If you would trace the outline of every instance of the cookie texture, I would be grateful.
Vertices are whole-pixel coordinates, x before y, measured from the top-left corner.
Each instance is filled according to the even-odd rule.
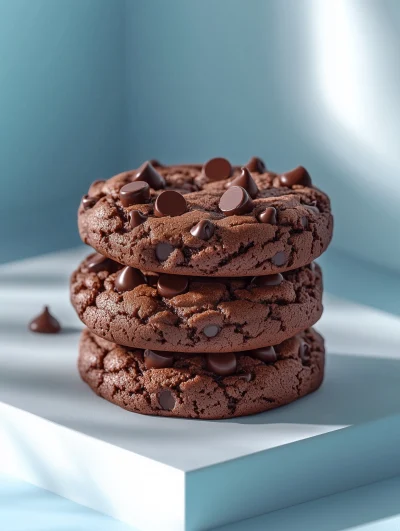
[[[277,359],[274,363],[266,363],[247,353],[236,354],[236,372],[227,376],[217,375],[207,367],[206,356],[198,355],[174,355],[172,366],[164,368],[147,368],[143,351],[119,346],[98,337],[87,330],[83,331],[80,343],[78,366],[81,377],[98,395],[129,411],[151,415],[205,419],[220,419],[255,414],[287,404],[316,390],[322,383],[324,371],[324,340],[315,330],[310,329],[275,347]]]
[[[244,173],[238,168],[232,168],[231,174],[220,164],[208,165],[162,166],[156,165],[138,174],[138,170],[125,172],[106,180],[93,183],[78,210],[78,224],[82,240],[102,254],[122,264],[149,271],[201,276],[234,276],[271,274],[298,268],[310,263],[326,249],[332,237],[333,223],[328,196],[312,186],[310,179],[292,172],[286,179],[257,165],[250,167],[255,171]],[[150,189],[130,190],[129,182],[145,179],[150,183]],[[225,177],[217,181],[218,174]],[[166,191],[169,195],[159,199]]]
[[[281,274],[258,277],[215,278],[146,274],[132,268],[122,266],[108,259],[97,259],[98,255],[90,255],[71,276],[71,300],[80,318],[91,331],[103,338],[125,346],[176,352],[234,352],[278,344],[316,323],[322,314],[322,274],[318,265],[314,264],[292,271]]]

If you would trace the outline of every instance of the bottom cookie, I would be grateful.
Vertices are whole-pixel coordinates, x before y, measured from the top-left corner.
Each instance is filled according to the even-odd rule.
[[[273,348],[230,354],[205,355],[149,352],[120,346],[98,337],[87,330],[83,331],[80,342],[78,366],[81,377],[98,395],[130,411],[142,414],[205,419],[222,419],[255,414],[287,404],[316,390],[322,383],[324,372],[324,340],[315,330],[309,329]]]

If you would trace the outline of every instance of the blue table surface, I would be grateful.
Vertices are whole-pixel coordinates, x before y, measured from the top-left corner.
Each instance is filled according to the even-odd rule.
[[[392,531],[400,529],[400,477],[395,478],[292,507],[221,528],[220,531],[263,531],[268,528],[277,531],[339,531],[343,530],[372,531]],[[135,531],[130,526],[44,490],[8,476],[0,475],[0,531]]]

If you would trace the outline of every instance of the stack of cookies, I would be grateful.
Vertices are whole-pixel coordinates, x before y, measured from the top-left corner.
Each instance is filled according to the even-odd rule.
[[[104,181],[95,181],[82,201],[78,213],[79,230],[83,241],[97,251],[82,262],[71,278],[71,301],[86,327],[81,337],[78,367],[82,378],[100,396],[128,410],[144,414],[207,419],[229,418],[257,413],[289,403],[317,389],[324,378],[324,341],[312,327],[322,314],[322,277],[320,267],[312,262],[327,248],[332,236],[333,222],[328,197],[313,186],[309,173],[302,166],[281,175],[268,171],[260,158],[253,158],[243,167],[234,167],[225,158],[215,158],[202,165],[165,166],[155,161],[146,162],[139,169],[122,173]]]

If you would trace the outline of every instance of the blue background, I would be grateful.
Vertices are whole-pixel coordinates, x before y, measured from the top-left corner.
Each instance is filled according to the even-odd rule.
[[[312,0],[229,0],[190,2],[183,0],[115,0],[0,0],[0,174],[2,193],[0,221],[3,227],[0,262],[79,244],[76,227],[76,208],[91,181],[138,165],[147,158],[159,158],[162,162],[201,161],[220,154],[239,164],[254,154],[262,156],[272,170],[282,171],[302,163],[309,169],[315,183],[331,195],[337,225],[333,249],[400,273],[399,200],[400,195],[398,125],[400,116],[398,62],[400,7],[398,0],[333,2],[316,2]]]

